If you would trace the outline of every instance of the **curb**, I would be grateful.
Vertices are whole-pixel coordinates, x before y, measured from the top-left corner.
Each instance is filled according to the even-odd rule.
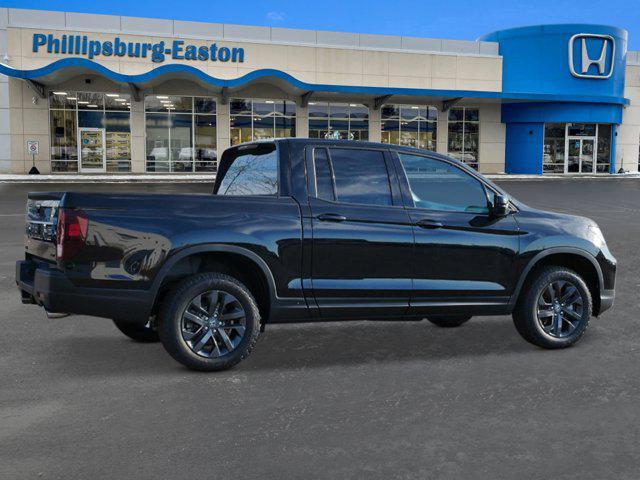
[[[496,181],[533,181],[574,180],[578,181],[583,180],[599,180],[603,181],[625,179],[640,179],[640,173],[629,173],[625,174],[546,174],[542,175],[494,174],[485,174],[484,177]]]
[[[81,184],[100,183],[107,184],[130,183],[158,184],[175,183],[215,183],[216,174],[190,174],[174,175],[170,174],[108,175],[99,174],[71,175],[64,174],[28,175],[0,174],[0,183],[33,184]],[[630,173],[626,174],[563,174],[527,175],[491,174],[484,174],[486,178],[496,181],[534,181],[573,180],[599,180],[603,181],[615,179],[640,179],[640,173]]]
[[[211,183],[215,182],[216,175],[204,175],[200,174],[180,175],[147,175],[143,174],[137,175],[97,175],[93,174],[79,175],[68,175],[64,174],[54,175],[4,175],[0,174],[0,183],[35,184],[45,184],[49,183],[56,184],[76,183],[80,184],[95,183],[113,184],[122,183],[158,183],[162,184],[171,183]]]

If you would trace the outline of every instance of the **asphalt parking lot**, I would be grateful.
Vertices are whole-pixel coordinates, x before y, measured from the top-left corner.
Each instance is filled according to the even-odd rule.
[[[37,478],[218,478],[257,479],[312,478],[599,479],[637,479],[640,475],[640,341],[638,288],[640,284],[640,179],[509,181],[502,184],[510,193],[533,206],[589,216],[599,223],[619,264],[615,307],[593,323],[580,344],[564,351],[544,351],[521,340],[508,317],[477,317],[459,329],[444,330],[427,323],[370,322],[269,326],[251,357],[233,370],[216,374],[192,373],[173,361],[158,344],[134,344],[108,321],[84,316],[47,321],[39,307],[22,306],[14,282],[14,261],[23,255],[24,200],[28,190],[177,191],[209,191],[209,185],[0,185],[0,479]]]

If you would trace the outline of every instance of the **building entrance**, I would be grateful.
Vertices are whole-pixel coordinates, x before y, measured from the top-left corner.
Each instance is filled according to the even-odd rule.
[[[101,172],[105,172],[106,159],[105,138],[105,129],[97,128],[79,128],[79,135],[78,156],[80,160],[80,170],[82,173]]]

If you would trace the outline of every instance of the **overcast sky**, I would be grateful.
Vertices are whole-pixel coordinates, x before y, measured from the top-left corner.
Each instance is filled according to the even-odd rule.
[[[0,0],[0,6],[84,12],[253,25],[401,35],[470,40],[496,30],[517,26],[547,23],[595,23],[613,25],[629,30],[629,49],[640,50],[640,0],[584,0],[580,2],[564,0],[488,0],[476,1],[454,0],[327,0],[308,2],[301,0],[294,1],[250,0],[233,1],[161,0],[46,0],[20,0],[6,1]]]

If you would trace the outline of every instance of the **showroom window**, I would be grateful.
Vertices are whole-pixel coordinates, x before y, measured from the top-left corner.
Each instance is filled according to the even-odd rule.
[[[309,122],[309,138],[356,140],[360,140],[365,141],[369,139],[369,110],[365,105],[358,104],[316,102],[309,102],[308,108]]]
[[[131,172],[130,95],[119,93],[106,93],[63,91],[53,91],[49,96],[51,143],[51,172]]]
[[[463,162],[476,169],[478,168],[479,154],[479,111],[477,108],[461,107],[456,107],[449,110],[448,119],[448,151],[449,155]]]
[[[230,133],[231,145],[235,145],[249,141],[291,137],[295,137],[295,126],[296,106],[295,102],[282,100],[244,98],[246,99],[231,99],[230,104]]]
[[[217,165],[216,136],[216,104],[215,99],[207,97],[175,96],[167,95],[150,95],[145,97],[146,151],[146,171],[151,172],[205,172],[216,171]]]
[[[566,125],[563,123],[546,123],[544,131],[543,164],[543,173],[563,173],[565,164]]]
[[[437,108],[430,106],[406,105],[384,105],[381,110],[382,121],[381,126],[381,134],[382,142],[397,145],[407,146],[436,151],[437,135]]]
[[[544,126],[543,161],[543,173],[608,173],[610,169],[611,144],[612,128],[610,124],[558,123],[548,123]]]

